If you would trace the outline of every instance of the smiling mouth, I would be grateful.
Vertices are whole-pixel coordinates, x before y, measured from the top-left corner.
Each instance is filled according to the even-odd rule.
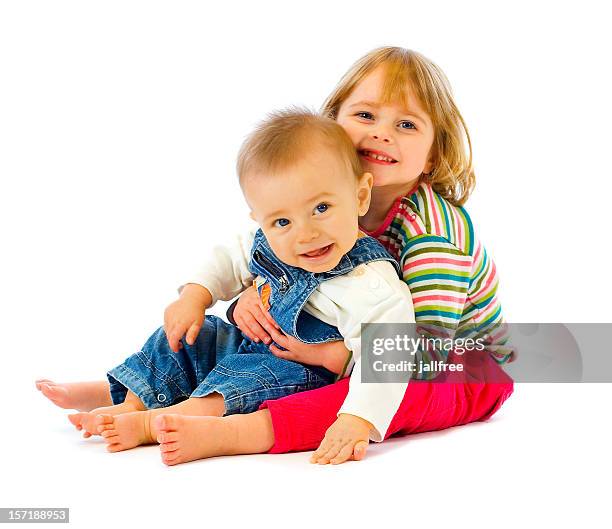
[[[359,151],[360,155],[370,161],[376,163],[389,164],[393,164],[398,163],[398,161],[390,157],[377,152],[365,149]]]
[[[314,260],[315,259],[319,259],[327,255],[331,250],[333,243],[329,244],[329,245],[313,250],[309,252],[300,254],[300,256],[310,259]]]

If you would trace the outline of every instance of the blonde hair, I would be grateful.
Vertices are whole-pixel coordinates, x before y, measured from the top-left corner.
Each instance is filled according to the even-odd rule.
[[[333,155],[341,158],[358,179],[363,173],[360,159],[350,138],[344,129],[335,121],[305,108],[295,106],[270,113],[245,140],[240,149],[237,161],[237,172],[241,185],[245,177],[254,173],[274,174],[301,163],[317,148],[329,148]]]
[[[430,183],[435,191],[454,205],[462,206],[473,190],[475,183],[475,176],[472,165],[472,145],[467,127],[454,101],[450,84],[442,70],[430,60],[415,51],[398,47],[381,47],[370,52],[355,63],[342,78],[335,89],[326,100],[321,110],[322,114],[332,119],[336,119],[340,108],[359,82],[380,65],[385,66],[385,79],[383,87],[381,104],[396,102],[406,106],[406,89],[410,86],[415,96],[431,118],[434,129],[434,138],[432,148],[433,170],[428,174],[422,174],[420,178]],[[467,140],[468,149],[466,154],[464,136]]]

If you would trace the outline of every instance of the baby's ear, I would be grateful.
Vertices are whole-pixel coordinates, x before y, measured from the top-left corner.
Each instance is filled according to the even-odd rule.
[[[362,216],[368,211],[370,205],[371,195],[371,191],[373,184],[373,174],[366,172],[361,176],[359,180],[357,196],[358,200],[358,205],[359,215]]]
[[[370,190],[373,186],[373,176],[370,172],[365,172],[360,178],[360,183],[362,183],[365,185],[367,185]]]

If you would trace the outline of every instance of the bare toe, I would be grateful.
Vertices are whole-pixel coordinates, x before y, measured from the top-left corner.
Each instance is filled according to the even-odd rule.
[[[46,397],[55,402],[62,398],[62,397],[66,398],[68,393],[66,388],[60,386],[50,385],[43,382],[40,386],[40,390]]]
[[[105,424],[97,425],[95,428],[97,432],[101,434],[107,431],[112,431],[116,430],[116,426],[115,423],[111,423],[113,424]]]
[[[167,465],[170,466],[177,464],[181,462],[180,456],[180,452],[181,451],[178,450],[171,452],[161,452],[162,462]]]
[[[171,452],[175,451],[180,447],[179,442],[174,441],[176,442],[164,443],[160,444],[160,451],[164,453],[167,452]]]
[[[179,435],[177,432],[173,431],[158,431],[157,439],[158,443],[166,443],[176,441],[180,440],[179,439]]]
[[[53,385],[56,384],[52,381],[48,379],[38,379],[35,381],[35,385],[38,390],[41,390],[41,386],[45,383],[49,385]]]
[[[181,416],[177,414],[164,414],[157,416],[154,420],[155,427],[158,432],[163,432],[174,431],[178,429],[180,422]]]
[[[104,438],[106,442],[114,442],[118,441],[118,433],[114,430],[107,430],[100,433],[100,435]],[[113,441],[112,439],[113,437],[117,437],[117,439]]]
[[[77,430],[81,430],[83,428],[83,424],[84,416],[87,414],[83,412],[78,412],[80,413],[69,414],[68,417],[69,421],[75,426]]]
[[[114,417],[113,415],[105,414],[98,414],[95,418],[94,422],[97,427],[114,424]]]

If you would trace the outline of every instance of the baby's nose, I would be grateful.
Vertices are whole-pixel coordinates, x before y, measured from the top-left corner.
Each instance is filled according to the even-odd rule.
[[[299,234],[299,238],[300,242],[307,242],[311,241],[315,239],[319,236],[318,230],[313,226],[307,225],[309,226],[304,226],[301,230]]]

